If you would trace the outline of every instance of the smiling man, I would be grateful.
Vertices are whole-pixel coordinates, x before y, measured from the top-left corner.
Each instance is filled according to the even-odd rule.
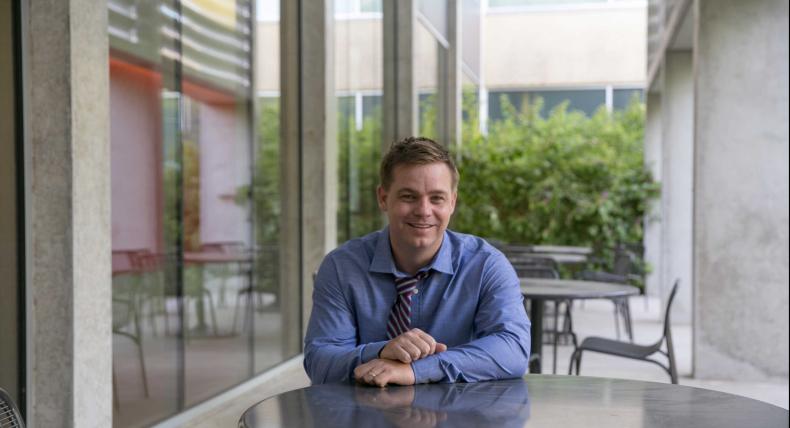
[[[432,382],[470,382],[519,377],[526,372],[530,349],[530,323],[524,310],[517,275],[502,253],[480,238],[447,230],[457,200],[458,170],[445,148],[430,139],[411,137],[393,144],[381,163],[377,200],[389,223],[384,229],[347,242],[326,256],[316,276],[312,311],[305,340],[304,368],[313,383],[356,381],[373,385],[428,383]]]

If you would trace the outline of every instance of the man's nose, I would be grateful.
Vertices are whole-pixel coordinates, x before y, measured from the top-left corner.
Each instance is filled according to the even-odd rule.
[[[414,211],[415,214],[421,216],[429,216],[431,213],[430,199],[426,198],[422,198],[418,200],[415,206]]]

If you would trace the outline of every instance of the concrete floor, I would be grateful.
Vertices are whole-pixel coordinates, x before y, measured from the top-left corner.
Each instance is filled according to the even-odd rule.
[[[168,425],[204,428],[235,426],[240,416],[246,408],[272,395],[301,387],[307,386],[309,382],[301,367],[301,359],[297,358],[276,369],[277,374],[261,381],[259,386],[247,389],[232,399],[229,403],[219,404],[178,425]],[[759,381],[701,380],[691,378],[691,329],[689,325],[672,325],[680,377],[679,384],[721,391],[757,399],[788,409],[788,378]],[[668,375],[656,366],[648,363],[592,353],[585,353],[581,374],[585,376],[593,376],[632,379],[661,382],[669,382]],[[574,327],[580,339],[593,335],[615,338],[614,320],[611,301],[589,301],[574,307]],[[635,342],[642,344],[652,343],[660,337],[662,327],[660,302],[656,299],[650,299],[645,304],[645,297],[632,298],[631,306],[634,324]],[[558,350],[558,375],[567,373],[572,346],[560,346]],[[543,373],[551,373],[551,346],[543,345],[546,356]]]

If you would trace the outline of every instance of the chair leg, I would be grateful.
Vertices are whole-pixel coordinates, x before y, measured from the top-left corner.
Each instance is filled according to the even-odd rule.
[[[619,320],[620,316],[619,311],[619,307],[617,299],[612,299],[612,303],[614,304],[614,317],[616,333],[616,339],[620,341],[620,329]]]
[[[232,331],[235,335],[236,332],[237,322],[238,313],[241,300],[242,293],[246,292],[244,291],[246,290],[242,290],[238,292],[236,301],[234,309],[234,315],[233,320]]]
[[[555,302],[554,318],[553,331],[553,365],[552,374],[556,374],[557,356],[557,350],[559,337],[560,333],[559,324],[559,306],[560,302]]]
[[[136,331],[136,338],[133,339],[138,348],[138,354],[140,362],[142,376],[145,396],[148,397],[149,393],[147,380],[147,376],[142,345],[142,334],[140,325],[139,314],[135,312],[134,317],[134,323]]]
[[[576,376],[579,376],[580,372],[580,368],[582,356],[582,351],[579,351],[579,352],[576,358]]]
[[[215,308],[214,304],[213,297],[210,292],[211,291],[205,290],[205,294],[208,298],[209,303],[209,307],[212,320],[212,324],[215,336],[219,335],[217,322],[216,317]]]
[[[149,397],[149,391],[147,379],[147,374],[142,346],[141,340],[139,338],[135,341],[138,348],[138,356],[139,358],[143,383],[145,397]]]
[[[571,356],[569,364],[568,375],[573,375],[573,370],[575,364],[576,366],[576,374],[578,377],[579,371],[579,367],[581,355],[582,350],[577,348],[573,352]]]
[[[114,364],[112,366],[112,379],[113,397],[113,401],[114,407],[116,411],[119,411],[119,401],[116,374]]]
[[[622,302],[623,315],[626,332],[629,338],[629,341],[633,343],[633,327],[629,301],[627,298],[624,298]]]

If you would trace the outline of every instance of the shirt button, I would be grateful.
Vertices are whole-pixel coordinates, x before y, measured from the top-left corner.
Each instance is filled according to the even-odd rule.
[[[413,294],[415,294],[415,295],[419,293],[419,289],[415,289]]]

